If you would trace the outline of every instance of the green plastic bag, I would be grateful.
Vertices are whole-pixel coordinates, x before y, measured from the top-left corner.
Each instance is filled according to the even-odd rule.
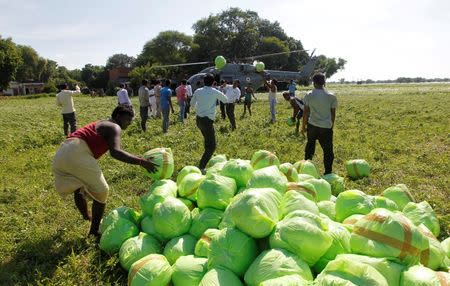
[[[219,175],[215,174],[210,174],[200,185],[197,192],[197,205],[202,209],[209,207],[214,208],[220,210],[225,210],[234,196],[236,192],[237,188],[234,179]]]
[[[108,254],[112,254],[117,253],[122,245],[126,240],[139,234],[139,230],[137,226],[132,222],[128,220],[123,218],[119,218],[108,226],[102,234],[99,245],[100,249],[108,253]]]
[[[299,179],[297,171],[294,166],[290,163],[284,163],[279,166],[279,170],[285,175],[289,183],[290,182],[298,182]]]
[[[219,234],[213,237],[210,246],[210,252],[208,258],[208,268],[210,269],[216,267],[225,267],[229,269],[238,276],[242,276],[253,261],[257,256],[257,247],[254,239],[237,229],[231,228],[226,228],[222,230],[221,229]]]
[[[130,238],[123,243],[119,251],[119,255],[120,263],[123,268],[128,271],[133,263],[145,256],[149,254],[157,254],[161,253],[161,245],[159,241],[155,238],[143,232],[142,232],[137,236]]]
[[[220,174],[223,176],[229,177],[234,179],[238,189],[246,186],[251,177],[253,172],[253,168],[248,160],[232,159],[225,163],[222,170]]]
[[[302,182],[307,181],[311,179],[315,179],[315,177],[308,174],[298,174],[298,182]]]
[[[311,285],[310,283],[302,278],[298,275],[288,275],[284,276],[267,280],[259,284],[259,286],[306,286]]]
[[[418,203],[410,202],[404,207],[403,212],[416,226],[423,224],[432,232],[435,237],[438,237],[440,233],[440,226],[439,221],[434,211],[427,201],[425,201]]]
[[[355,224],[365,216],[360,214],[359,214],[355,214],[346,218],[342,223],[343,226],[347,228],[350,232],[352,232]]]
[[[211,167],[206,170],[206,175],[207,177],[213,174],[221,175],[220,174],[223,168],[227,162],[227,161],[223,162],[219,162],[215,164]]]
[[[206,176],[196,173],[190,173],[185,176],[181,181],[178,188],[178,193],[180,197],[188,198],[189,199],[195,201],[197,198],[197,193],[199,185],[206,179]]]
[[[210,250],[210,245],[212,238],[220,233],[221,232],[217,229],[209,229],[205,231],[197,242],[195,247],[195,251],[194,252],[196,256],[203,257],[208,257]]]
[[[179,200],[175,198],[168,197],[161,203],[156,204],[154,209],[152,218],[155,230],[158,233],[165,239],[170,239],[184,234],[188,232],[191,225],[191,217],[190,212],[186,205]]]
[[[450,237],[447,238],[441,242],[442,247],[445,252],[447,257],[450,259]]]
[[[247,185],[248,188],[274,188],[283,195],[286,191],[288,182],[286,178],[280,171],[277,166],[270,166],[268,167],[261,168],[253,172],[252,176]]]
[[[263,251],[252,263],[245,274],[244,280],[248,286],[257,286],[264,281],[288,275],[293,275],[295,274],[308,281],[313,281],[313,276],[307,263],[289,251],[282,249],[270,249],[272,250]]]
[[[197,239],[191,235],[187,234],[182,236],[173,238],[166,243],[163,253],[171,265],[175,263],[179,257],[189,255],[193,255],[194,253],[196,243]]]
[[[185,166],[178,172],[176,180],[176,184],[179,185],[185,176],[189,174],[194,173],[201,174],[201,170],[198,167],[194,166]]]
[[[187,206],[190,211],[192,211],[195,207],[196,209],[196,206],[194,202],[188,199],[182,198],[178,198],[181,202]]]
[[[277,156],[273,153],[269,151],[265,150],[260,150],[255,152],[252,156],[251,160],[251,164],[254,170],[262,169],[263,168],[274,165],[278,167],[280,164],[280,162]]]
[[[224,57],[220,55],[218,57],[217,55],[214,62],[215,64],[215,68],[220,70],[221,69],[225,66],[227,62],[226,61],[225,57]]]
[[[317,215],[307,211],[303,211],[295,211],[287,215],[284,219],[277,223],[274,231],[270,237],[270,244],[271,248],[281,248],[290,251],[312,266],[323,256],[331,245],[333,240],[331,236],[327,233],[328,228],[327,223]]]
[[[350,178],[354,180],[361,179],[361,178],[368,177],[370,173],[370,167],[366,160],[362,159],[353,159],[355,160],[350,160],[345,162],[345,166],[347,173]]]
[[[315,165],[309,160],[301,160],[295,163],[294,162],[294,166],[297,170],[298,174],[307,174],[312,176],[315,178],[319,178],[320,176]]]
[[[244,285],[240,280],[234,273],[227,269],[223,267],[216,267],[214,268],[209,270],[202,279],[199,285],[200,286],[244,286]]]
[[[203,277],[207,271],[207,259],[205,258],[194,257],[193,255],[179,257],[175,264],[172,267],[173,271],[172,278],[172,282],[174,286],[198,286]]]
[[[329,262],[324,270],[316,278],[314,285],[321,286],[339,285],[352,286],[389,286],[385,278],[373,267],[367,264],[355,261],[344,259],[336,259],[336,260]]]
[[[166,258],[162,255],[158,254],[149,254],[132,264],[128,274],[128,286],[158,286],[167,285],[170,283],[173,270]]]
[[[331,186],[331,190],[333,195],[337,196],[338,195],[345,190],[345,187],[344,178],[337,175],[338,174],[330,173],[332,174],[327,174],[322,176],[322,178],[326,180]]]
[[[317,215],[319,214],[319,210],[316,204],[312,201],[307,198],[302,194],[296,191],[291,190],[291,191],[286,192],[283,196],[280,207],[282,216],[283,217],[292,212],[298,210],[304,210],[308,211]]]
[[[212,167],[216,164],[219,163],[223,163],[227,162],[227,158],[225,154],[220,154],[212,157],[208,162],[206,166],[207,169]]]
[[[322,201],[317,203],[318,208],[320,213],[324,214],[325,215],[329,218],[334,221],[336,220],[336,216],[335,203],[331,201]]]
[[[425,225],[422,224],[417,228],[428,238],[430,247],[424,251],[420,255],[420,262],[422,265],[434,270],[438,270],[440,268],[445,266],[444,260],[446,256],[445,250],[443,248],[441,244],[431,232]]]
[[[144,217],[141,222],[141,228],[142,232],[146,233],[157,239],[157,240],[161,242],[165,242],[167,240],[164,238],[155,230],[153,221],[151,217],[149,216],[144,216]]]
[[[218,226],[221,221],[224,214],[223,211],[211,208],[206,208],[202,210],[196,208],[191,212],[192,222],[191,227],[189,231],[190,234],[199,239],[205,231],[210,228],[218,228]]]
[[[269,188],[260,188],[258,189],[248,189],[230,204],[231,217],[235,226],[241,231],[254,238],[262,238],[268,236],[272,231],[281,216],[279,209],[282,197],[275,189]]]
[[[403,210],[407,203],[416,201],[408,189],[406,185],[402,184],[396,184],[398,185],[392,186],[384,190],[382,196],[383,196],[395,202],[399,208],[399,210]]]
[[[391,211],[395,211],[399,210],[397,204],[393,201],[385,197],[381,196],[368,196],[372,199],[374,207],[375,208],[383,208],[387,209]]]
[[[174,181],[168,180],[160,180],[154,182],[150,188],[150,191],[141,196],[139,201],[141,209],[145,215],[152,216],[155,205],[164,201],[168,197],[176,198],[177,192],[177,187]]]
[[[149,189],[149,192],[152,193],[162,189],[169,190],[175,197],[177,194],[177,183],[170,179],[164,179],[160,180],[157,180],[152,183]]]
[[[293,120],[293,118],[289,116],[286,120],[286,124],[289,126],[294,126],[296,122],[294,118]]]
[[[117,221],[121,218],[126,219],[135,224],[138,225],[142,219],[142,215],[134,209],[129,207],[123,206],[121,206],[110,211],[106,217],[102,219],[100,226],[100,233],[103,233],[106,229],[109,226],[113,223]]]
[[[151,173],[146,170],[144,172],[145,175],[154,180],[168,179],[172,176],[174,169],[174,163],[173,156],[172,152],[170,148],[156,148],[151,150],[150,150],[143,154],[144,159],[150,160],[157,165],[155,172]]]
[[[392,212],[386,209],[379,208],[374,210],[354,224],[350,242],[351,244],[352,252],[356,254],[361,254],[374,257],[384,257],[394,259],[404,265],[413,265],[419,262],[421,252],[429,248],[429,241],[418,229],[415,225],[400,212]]]
[[[265,68],[265,66],[264,62],[260,61],[257,61],[254,63],[255,69],[258,72],[263,72]]]
[[[287,185],[287,191],[295,191],[304,196],[308,199],[314,202],[316,202],[317,198],[317,194],[314,185],[310,183],[307,181],[304,181],[300,182],[289,182]]]
[[[314,186],[317,196],[316,200],[318,201],[316,202],[325,201],[329,201],[331,197],[331,186],[326,180],[322,179],[323,178],[317,179],[313,178],[313,179],[306,180],[306,182],[311,184]]]
[[[443,272],[436,272],[428,268],[418,265],[416,265],[411,267],[407,270],[402,273],[400,286],[445,286],[449,285],[450,281],[450,274]]]
[[[341,223],[344,219],[354,214],[367,214],[374,209],[373,203],[370,197],[363,192],[358,190],[350,190],[342,192],[338,195],[335,208],[336,210],[336,220]]]

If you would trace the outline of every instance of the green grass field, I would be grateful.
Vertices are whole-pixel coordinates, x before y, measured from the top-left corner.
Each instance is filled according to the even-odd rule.
[[[121,285],[126,283],[126,273],[119,265],[116,256],[110,257],[99,250],[93,240],[86,239],[89,224],[82,219],[75,207],[71,197],[63,200],[54,190],[51,169],[51,160],[63,138],[61,113],[52,97],[35,98],[0,98],[0,111],[0,285]],[[371,194],[378,194],[391,185],[405,183],[418,201],[427,200],[438,214],[441,224],[441,239],[450,236],[450,84],[413,84],[409,85],[335,85],[328,88],[338,96],[339,105],[334,136],[334,172],[345,176],[344,162],[349,159],[365,158],[373,168],[370,178],[358,181],[345,180],[348,189],[358,189]],[[282,162],[293,162],[303,159],[305,139],[294,134],[294,127],[288,127],[285,121],[291,113],[289,106],[281,97],[277,106],[277,124],[269,125],[269,107],[266,94],[258,94],[259,100],[253,104],[253,116],[240,119],[243,105],[236,106],[237,131],[231,132],[227,121],[218,120],[215,125],[218,142],[217,153],[224,153],[233,158],[249,159],[255,150],[264,149],[275,152]],[[123,134],[122,143],[124,150],[140,155],[153,147],[169,147],[173,149],[176,171],[187,165],[197,165],[203,151],[203,141],[192,117],[184,124],[175,123],[177,115],[172,115],[169,133],[162,135],[160,121],[149,120],[149,129],[145,134],[140,131],[137,117],[134,124]],[[106,155],[99,161],[111,189],[106,211],[124,205],[138,208],[138,196],[151,185],[140,167],[124,164]],[[116,97],[93,98],[78,95],[75,99],[77,119],[80,127],[94,120],[107,118],[116,104]],[[322,148],[317,144],[314,161],[323,173]],[[138,106],[137,98],[133,98],[133,103]]]

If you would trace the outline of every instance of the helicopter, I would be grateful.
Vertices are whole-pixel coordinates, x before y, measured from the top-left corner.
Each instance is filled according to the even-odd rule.
[[[230,83],[236,80],[238,80],[242,86],[251,85],[255,90],[262,86],[263,86],[265,80],[274,79],[279,82],[302,81],[309,81],[310,76],[314,71],[317,58],[314,56],[315,48],[309,56],[308,61],[299,72],[274,70],[265,70],[258,73],[254,64],[240,63],[226,63],[221,69],[217,69],[215,66],[211,66],[204,69],[188,78],[188,81],[191,85],[193,91],[203,86],[203,79],[206,74],[210,73],[214,75],[216,82],[224,81]],[[244,60],[253,60],[260,58],[293,53],[304,52],[308,50],[297,50],[293,51],[268,54],[250,57],[243,59]],[[157,66],[162,68],[169,67],[209,64],[213,62],[198,62],[194,63],[188,63],[171,65]]]

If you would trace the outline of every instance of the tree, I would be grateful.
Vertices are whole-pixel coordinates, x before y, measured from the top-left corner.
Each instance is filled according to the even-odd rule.
[[[134,57],[126,55],[127,54],[114,54],[113,56],[109,57],[106,63],[106,69],[109,70],[110,70],[117,67],[132,67],[136,59]]]
[[[81,71],[81,78],[84,82],[88,88],[106,88],[106,87],[108,83],[109,76],[107,70],[102,66],[95,66],[91,64],[86,64]]]
[[[285,43],[278,38],[273,36],[269,37],[266,37],[261,40],[261,43],[258,48],[258,54],[265,54],[278,53],[287,52],[290,50]],[[264,62],[267,69],[281,69],[286,66],[288,62],[289,54],[283,54],[279,55],[261,58],[260,60]]]
[[[39,76],[39,56],[37,52],[29,46],[25,46],[19,45],[17,47],[22,60],[17,70],[16,76],[16,80],[20,82],[33,81],[38,80]]]
[[[344,69],[346,62],[344,59],[340,58],[336,61],[336,59],[334,58],[328,58],[323,55],[319,55],[316,64],[316,70],[318,70],[325,73],[327,78],[329,78],[333,75],[339,70]]]
[[[0,35],[0,88],[7,89],[9,85],[9,82],[15,80],[16,72],[20,64],[21,59],[18,51],[17,50],[16,45],[12,42],[11,38],[2,39]]]

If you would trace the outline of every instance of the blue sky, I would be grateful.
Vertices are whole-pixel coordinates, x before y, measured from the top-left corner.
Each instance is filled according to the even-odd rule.
[[[305,48],[310,49],[317,48],[316,52],[331,57],[342,57],[348,62],[344,71],[337,73],[332,79],[344,78],[348,80],[369,79],[394,79],[401,76],[412,77],[450,77],[450,0],[380,0],[376,1],[352,0],[326,0],[304,1],[286,0],[268,1],[264,0],[188,1],[166,0],[167,1],[115,0],[105,1],[89,0],[66,1],[34,0],[0,0],[0,34],[4,37],[12,37],[16,43],[33,47],[41,56],[55,60],[70,69],[81,68],[88,63],[104,65],[108,57],[117,53],[124,53],[134,57],[140,53],[144,44],[162,31],[174,30],[193,35],[192,24],[198,20],[231,7],[239,7],[244,10],[252,10],[257,12],[261,18],[279,22],[288,35],[301,40]]]

